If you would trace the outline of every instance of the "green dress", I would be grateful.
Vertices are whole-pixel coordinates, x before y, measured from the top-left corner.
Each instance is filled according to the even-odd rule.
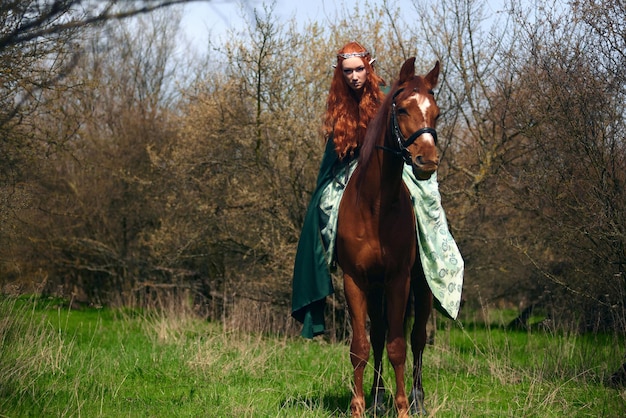
[[[334,245],[339,204],[344,189],[356,165],[356,160],[344,162],[339,160],[334,149],[334,142],[329,138],[322,160],[315,189],[308,207],[295,258],[292,286],[292,316],[303,324],[302,336],[308,338],[324,333],[325,329],[324,315],[326,298],[334,292],[331,276],[331,267],[334,262]],[[463,280],[464,264],[462,257],[448,227],[435,173],[429,180],[419,181],[415,178],[410,167],[405,165],[403,179],[411,195],[416,219],[416,231],[420,256],[426,279],[433,294],[436,309],[452,319],[456,318],[460,305]]]
[[[311,198],[305,217],[301,235],[299,241],[295,261],[292,288],[292,316],[303,324],[302,336],[310,338],[325,331],[324,314],[326,298],[334,292],[332,283],[330,267],[325,256],[326,251],[321,232],[319,209],[322,194],[333,179],[333,168],[338,167],[341,163],[334,149],[334,144],[332,140],[328,140],[319,171],[315,190]]]

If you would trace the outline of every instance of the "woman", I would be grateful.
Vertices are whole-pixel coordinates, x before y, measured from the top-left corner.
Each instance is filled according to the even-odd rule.
[[[372,65],[374,61],[367,50],[357,42],[350,42],[338,51],[336,64],[330,88],[323,125],[323,130],[326,146],[317,180],[317,184],[307,210],[295,260],[292,293],[292,316],[303,324],[302,336],[309,338],[325,332],[324,313],[326,297],[333,293],[331,267],[334,263],[334,242],[336,231],[338,208],[343,191],[355,167],[359,148],[365,136],[367,126],[378,110],[385,96],[380,87],[386,84],[375,72]],[[403,177],[414,203],[420,247],[420,255],[429,285],[435,297],[435,305],[447,316],[456,317],[461,293],[463,270],[463,261],[449,232],[441,203],[436,176],[432,176],[430,181],[417,181],[409,168],[404,171]]]
[[[298,246],[294,268],[292,303],[292,316],[303,324],[302,336],[310,338],[324,332],[324,311],[326,297],[333,293],[330,266],[332,262],[332,240],[324,237],[323,228],[333,224],[329,217],[336,216],[336,208],[329,204],[320,207],[322,200],[332,202],[332,195],[339,193],[347,181],[347,175],[354,166],[359,146],[364,137],[368,123],[374,116],[385,96],[379,86],[385,82],[374,72],[370,53],[357,42],[350,42],[338,51],[336,64],[329,92],[323,126],[323,132],[326,146],[318,175],[316,188],[309,204]]]

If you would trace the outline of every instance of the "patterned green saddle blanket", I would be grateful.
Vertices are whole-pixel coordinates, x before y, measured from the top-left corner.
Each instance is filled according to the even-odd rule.
[[[418,239],[419,252],[426,279],[441,310],[455,320],[460,307],[464,269],[464,262],[454,239],[449,230],[446,216],[441,203],[441,198],[438,187],[436,173],[428,180],[421,181],[416,179],[409,166],[405,165],[403,173],[403,179],[410,193],[416,218],[416,232]],[[356,159],[336,174],[334,178],[322,192],[319,209],[321,233],[326,251],[326,260],[329,266],[334,262],[335,243],[339,203],[348,182],[357,164]]]

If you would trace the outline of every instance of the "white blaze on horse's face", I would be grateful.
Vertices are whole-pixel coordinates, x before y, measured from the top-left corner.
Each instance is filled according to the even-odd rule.
[[[419,84],[413,86],[412,93],[404,99],[397,101],[400,103],[398,117],[404,135],[407,142],[406,149],[409,154],[409,160],[416,178],[420,180],[428,179],[437,170],[439,162],[437,147],[437,135],[435,129],[436,121],[439,114],[439,110],[429,85]]]
[[[428,96],[422,94],[416,93],[410,97],[415,101],[420,111],[421,111],[423,120],[426,122],[428,119],[428,112],[433,104]],[[435,144],[435,140],[433,136],[429,133],[425,133],[423,139],[429,141],[432,146],[436,145]]]

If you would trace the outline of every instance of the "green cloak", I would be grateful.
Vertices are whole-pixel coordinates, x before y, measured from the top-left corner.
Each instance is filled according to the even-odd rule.
[[[324,314],[326,297],[334,293],[332,282],[330,268],[326,260],[325,254],[326,250],[322,238],[319,211],[319,205],[323,191],[333,178],[333,172],[341,163],[334,149],[334,141],[328,139],[318,175],[316,188],[312,196],[306,213],[295,260],[292,288],[292,316],[303,324],[302,337],[311,338],[325,331]]]

